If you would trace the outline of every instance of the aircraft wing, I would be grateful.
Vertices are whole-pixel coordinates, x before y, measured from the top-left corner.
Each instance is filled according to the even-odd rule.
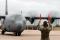
[[[0,19],[5,19],[5,16],[0,16]]]
[[[32,25],[34,21],[36,19],[47,19],[48,21],[48,17],[25,17],[27,21],[28,19],[31,23]],[[55,19],[60,19],[60,17],[52,17],[50,22],[53,23]]]

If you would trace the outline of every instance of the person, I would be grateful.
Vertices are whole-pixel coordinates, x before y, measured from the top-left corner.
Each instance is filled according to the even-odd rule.
[[[49,38],[49,34],[52,29],[52,28],[51,24],[46,21],[44,21],[42,26],[39,27],[39,29],[41,32],[41,40],[51,40]]]

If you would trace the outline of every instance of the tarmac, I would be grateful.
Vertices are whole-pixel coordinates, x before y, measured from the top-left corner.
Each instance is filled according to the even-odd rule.
[[[0,33],[0,40],[40,40],[41,36],[41,32],[38,30],[24,30],[21,35],[22,36],[14,36],[13,32],[7,32],[3,35],[1,35],[1,30]],[[50,40],[60,40],[60,31],[51,31],[50,34]]]

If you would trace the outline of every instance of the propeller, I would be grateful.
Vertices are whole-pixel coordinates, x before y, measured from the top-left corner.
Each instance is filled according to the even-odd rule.
[[[34,23],[35,19],[34,17],[30,18],[31,17],[25,17],[27,21],[28,19],[31,23],[32,25]]]
[[[27,21],[28,19],[31,23],[32,25],[34,23],[35,19],[46,19],[50,21],[50,23],[53,23],[56,19],[60,19],[59,17],[51,17],[49,20],[49,17],[25,17]]]

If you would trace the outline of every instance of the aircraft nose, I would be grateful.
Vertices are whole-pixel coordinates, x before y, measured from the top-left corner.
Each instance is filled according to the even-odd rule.
[[[18,26],[22,26],[24,24],[21,22],[16,22],[17,27]]]
[[[16,23],[16,31],[19,32],[22,28],[22,24],[20,23]]]

